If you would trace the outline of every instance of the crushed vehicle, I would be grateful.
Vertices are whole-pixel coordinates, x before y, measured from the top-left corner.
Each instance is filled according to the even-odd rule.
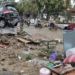
[[[67,26],[63,29],[70,30],[75,30],[75,23],[69,23],[68,26]]]
[[[21,20],[19,14],[15,8],[16,7],[12,7],[11,5],[0,5],[0,29],[3,29],[7,27],[12,28],[18,27],[16,26],[19,25],[20,25]],[[10,32],[10,31],[9,30],[9,32]]]

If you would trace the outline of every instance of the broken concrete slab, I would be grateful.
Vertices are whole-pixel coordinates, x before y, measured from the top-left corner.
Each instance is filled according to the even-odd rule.
[[[14,28],[0,28],[0,34],[17,34],[17,28],[16,27]]]

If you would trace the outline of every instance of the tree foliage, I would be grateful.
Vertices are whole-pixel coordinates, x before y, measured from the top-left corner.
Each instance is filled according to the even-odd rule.
[[[57,15],[64,10],[64,1],[62,0],[22,0],[20,4],[17,5],[19,6],[17,6],[19,10],[19,11],[24,12],[28,12],[35,13],[39,12],[40,13],[45,12],[49,15]]]
[[[36,1],[38,4],[39,9],[43,8],[45,5],[45,10],[48,14],[52,15],[50,14],[56,15],[54,14],[59,14],[59,12],[62,12],[64,8],[64,1],[62,0],[38,0]]]
[[[37,13],[38,10],[37,5],[38,4],[34,3],[30,0],[29,1],[25,0],[23,1],[17,5],[17,9],[18,7],[19,12],[27,13],[28,12],[33,13]]]

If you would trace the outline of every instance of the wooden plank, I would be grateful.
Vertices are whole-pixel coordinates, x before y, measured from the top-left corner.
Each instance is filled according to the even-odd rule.
[[[27,40],[19,37],[16,39],[21,42],[26,44],[30,42],[30,41]]]

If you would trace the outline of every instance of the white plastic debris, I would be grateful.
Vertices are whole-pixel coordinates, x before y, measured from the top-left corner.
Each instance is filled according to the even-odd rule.
[[[21,56],[18,56],[18,59],[21,60],[22,59]]]
[[[38,75],[50,75],[50,70],[46,68],[41,68],[40,70],[40,74]]]

